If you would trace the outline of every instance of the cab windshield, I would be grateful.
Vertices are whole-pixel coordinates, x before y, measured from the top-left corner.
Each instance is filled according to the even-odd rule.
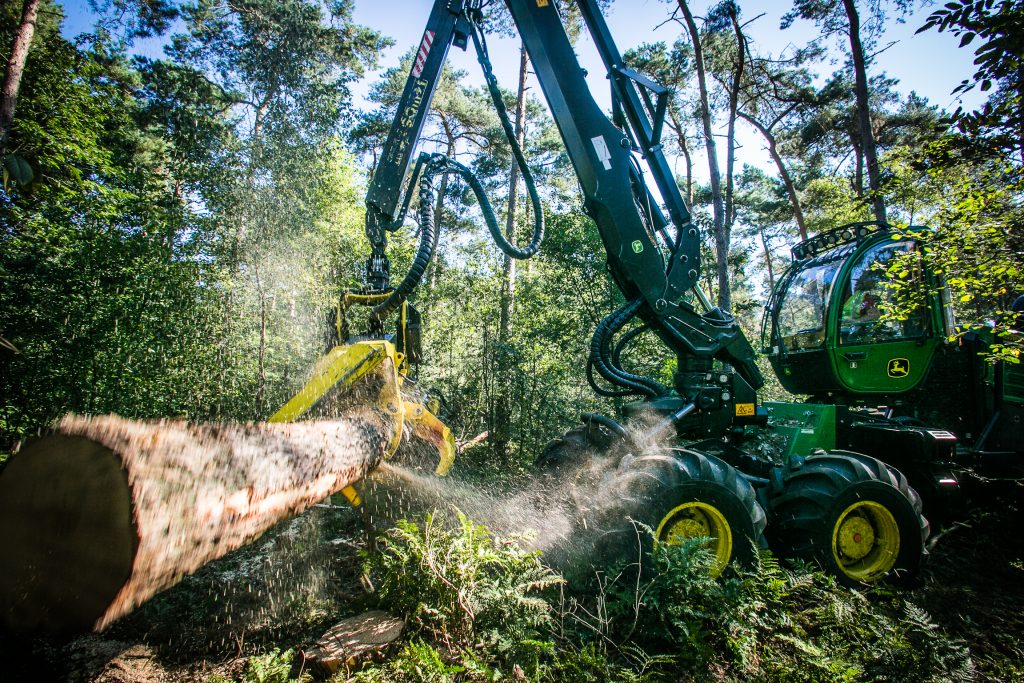
[[[921,302],[909,302],[915,304],[905,319],[899,320],[883,315],[883,310],[892,310],[894,293],[892,287],[888,285],[889,267],[899,255],[914,253],[915,243],[911,241],[899,241],[880,244],[864,253],[852,267],[848,281],[844,283],[840,321],[840,344],[860,344],[920,337],[926,333],[927,327],[926,309]]]
[[[819,258],[817,264],[806,266],[795,275],[789,284],[779,306],[776,320],[777,338],[784,349],[791,352],[819,348],[823,346],[825,338],[825,315],[832,286],[839,270],[854,245],[846,245]]]

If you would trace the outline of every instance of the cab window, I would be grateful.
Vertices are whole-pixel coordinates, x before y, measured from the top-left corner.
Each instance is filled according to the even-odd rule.
[[[915,243],[911,241],[882,243],[863,253],[852,267],[848,281],[844,285],[839,323],[840,333],[839,337],[842,344],[858,344],[899,340],[924,336],[927,330],[926,309],[921,305],[905,320],[895,320],[883,319],[883,310],[892,303],[893,291],[887,284],[887,269],[897,255],[915,252]]]

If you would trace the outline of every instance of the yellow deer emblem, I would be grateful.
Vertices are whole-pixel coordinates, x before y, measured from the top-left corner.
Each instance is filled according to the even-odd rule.
[[[905,358],[894,358],[888,361],[887,370],[888,376],[892,378],[904,378],[909,375],[910,367],[909,360]]]

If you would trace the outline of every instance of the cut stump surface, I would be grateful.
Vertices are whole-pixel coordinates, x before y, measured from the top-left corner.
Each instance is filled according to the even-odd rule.
[[[319,665],[333,674],[346,664],[350,664],[359,657],[382,649],[399,638],[403,631],[405,624],[404,620],[381,611],[371,611],[342,620],[325,633],[314,647],[305,652],[306,659]]]

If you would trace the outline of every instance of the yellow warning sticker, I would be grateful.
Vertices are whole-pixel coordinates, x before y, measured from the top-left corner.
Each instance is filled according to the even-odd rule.
[[[755,415],[755,404],[751,403],[737,403],[735,406],[735,416],[751,416]]]
[[[547,7],[549,3],[548,0],[537,0],[537,6],[540,7]]]

